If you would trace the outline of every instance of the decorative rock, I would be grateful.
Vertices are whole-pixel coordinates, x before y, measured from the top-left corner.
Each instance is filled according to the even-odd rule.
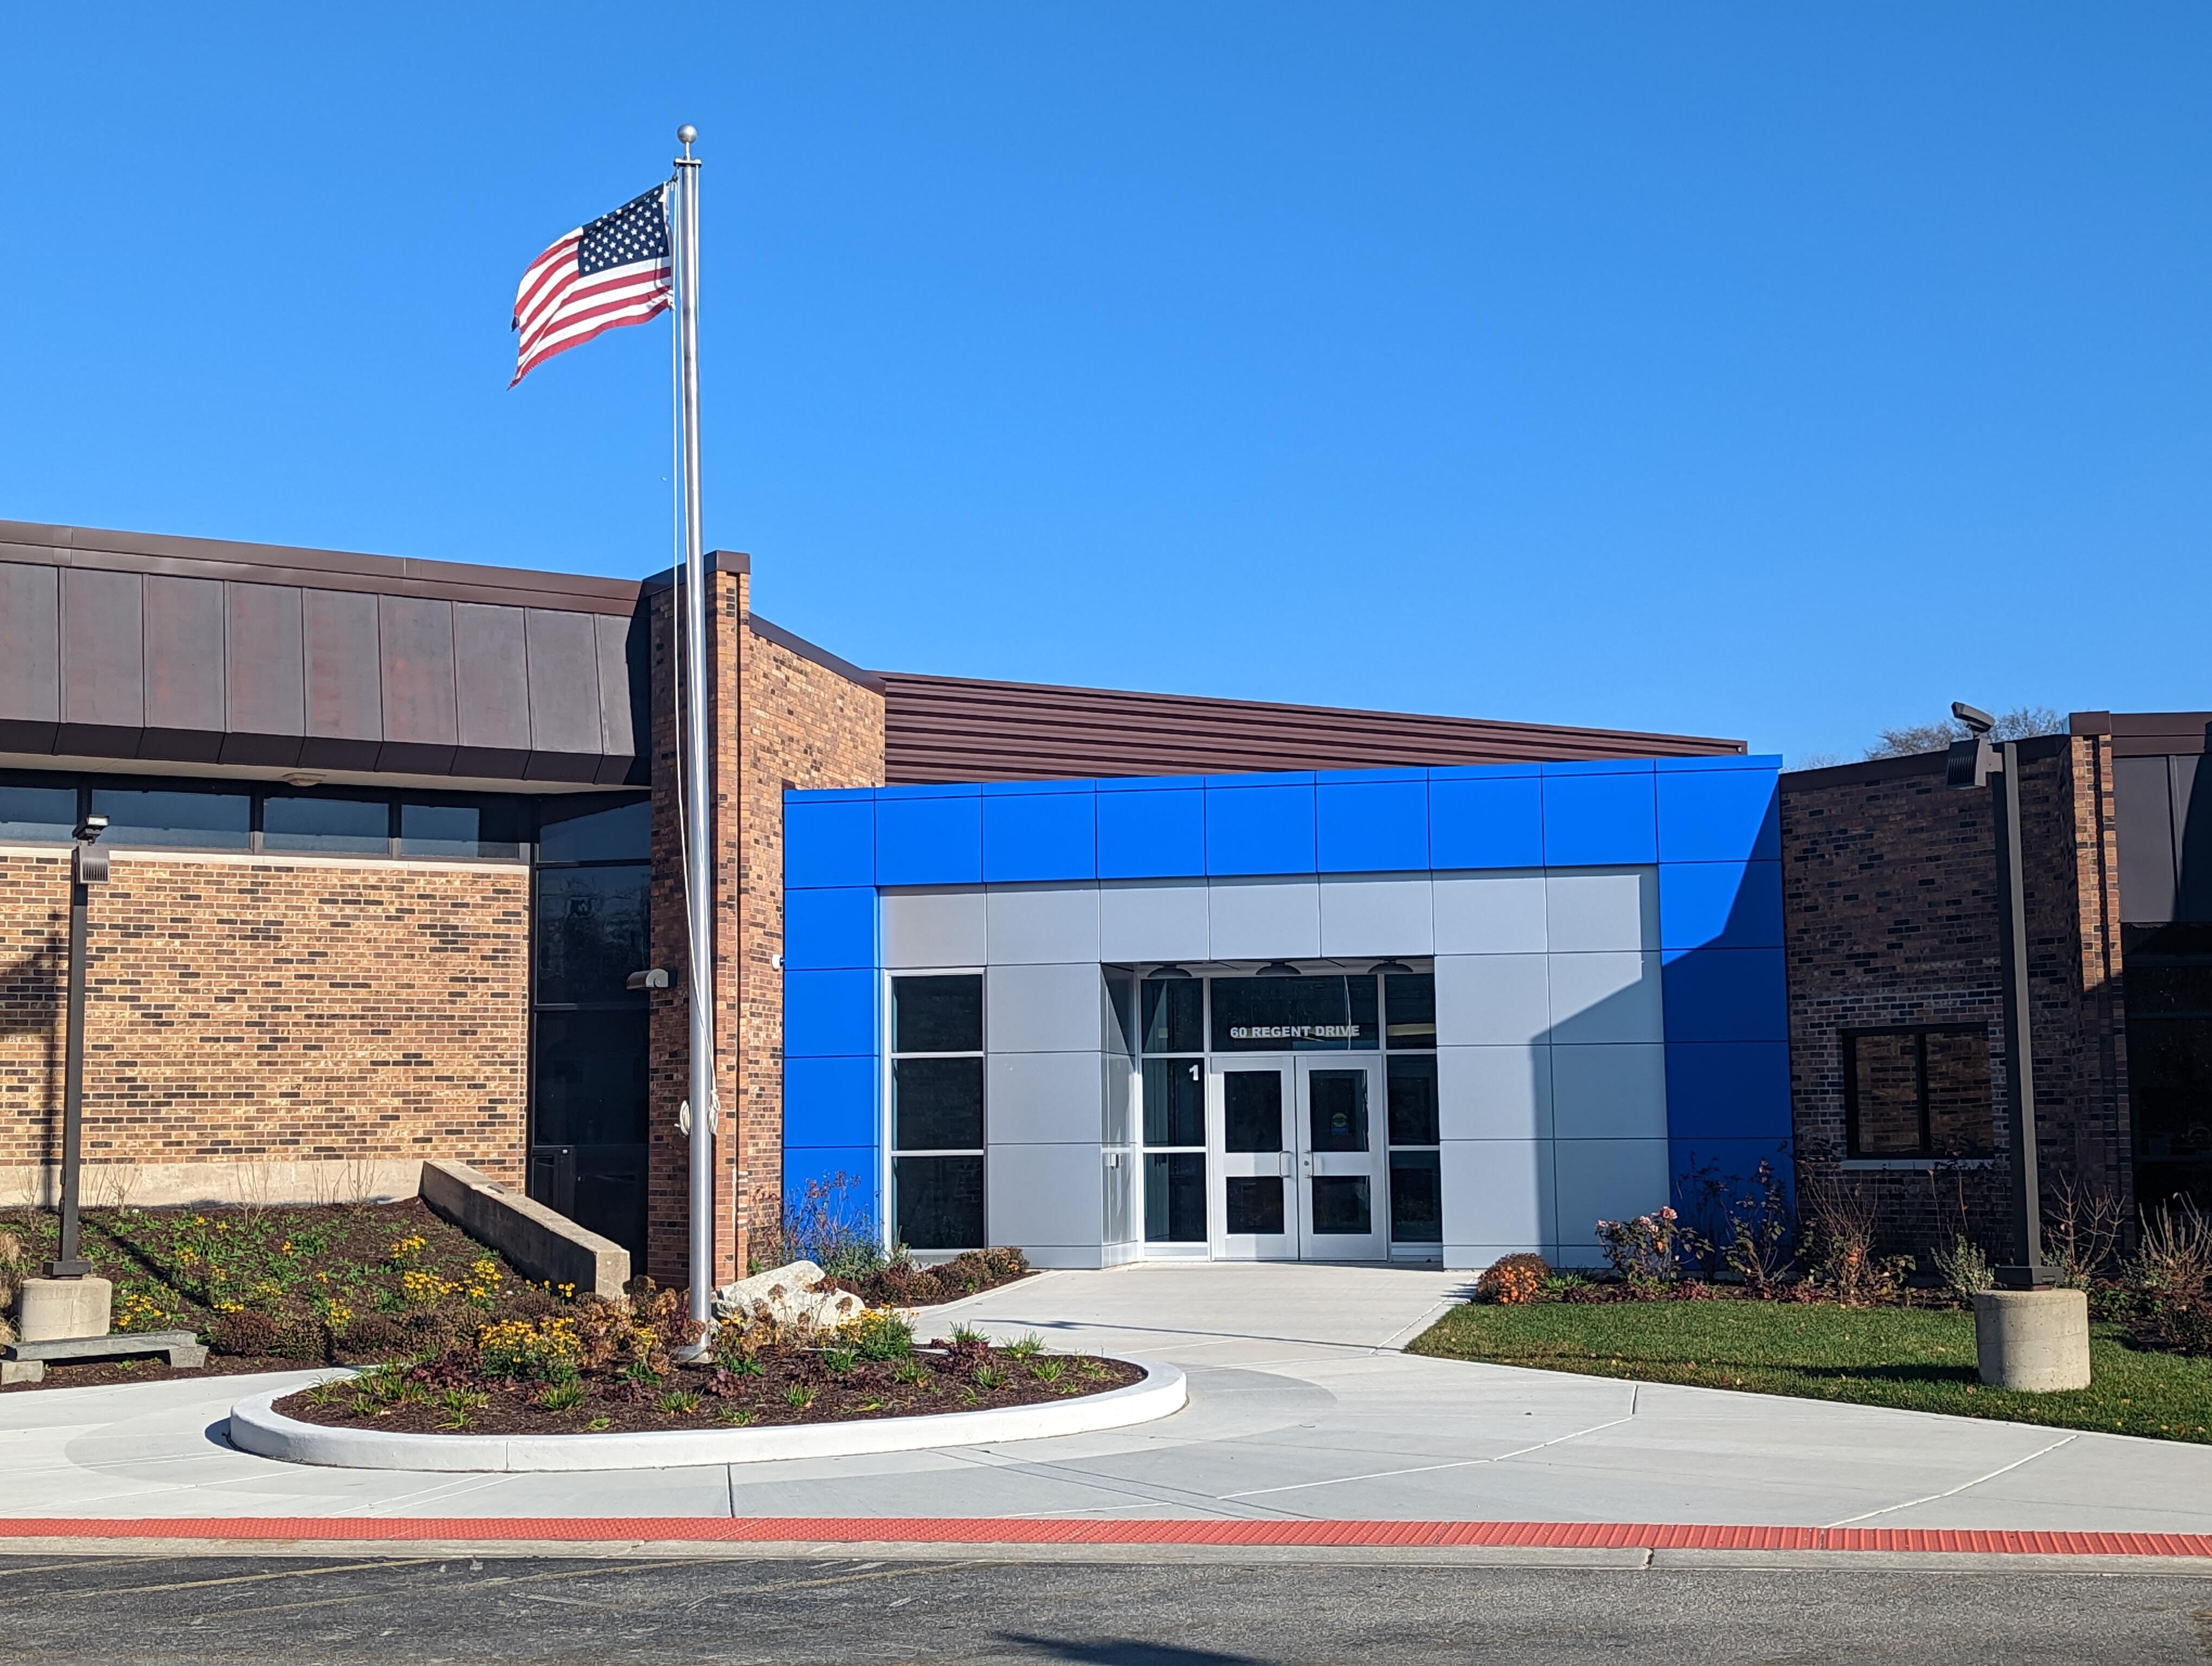
[[[842,1290],[821,1288],[824,1276],[821,1268],[811,1261],[799,1261],[723,1286],[714,1293],[714,1311],[718,1321],[744,1324],[765,1323],[781,1329],[829,1330],[848,1322],[866,1310],[858,1297]]]

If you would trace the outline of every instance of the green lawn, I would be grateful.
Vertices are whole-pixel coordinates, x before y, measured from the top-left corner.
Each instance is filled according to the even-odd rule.
[[[1972,1317],[1965,1311],[1849,1308],[1832,1304],[1717,1300],[1589,1304],[1464,1305],[1455,1309],[1409,1346],[1412,1353],[1609,1377],[1839,1401],[2212,1444],[2212,1361],[2136,1349],[2116,1326],[2092,1326],[2092,1387],[2080,1391],[2033,1395],[1984,1388],[1977,1379]]]

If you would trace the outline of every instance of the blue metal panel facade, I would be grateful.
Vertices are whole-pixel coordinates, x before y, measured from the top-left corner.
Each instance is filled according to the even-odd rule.
[[[1146,778],[789,793],[786,794],[785,1182],[787,1192],[839,1171],[881,1186],[880,888],[1030,883],[1654,866],[1658,876],[1670,1163],[1678,1184],[1699,1172],[1747,1176],[1765,1158],[1786,1177],[1790,1134],[1776,757],[1721,757],[1182,778]]]

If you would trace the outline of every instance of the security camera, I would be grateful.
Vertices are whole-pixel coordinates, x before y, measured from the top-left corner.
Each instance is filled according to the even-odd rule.
[[[1995,721],[1989,714],[1963,702],[1954,702],[1951,708],[1954,718],[1965,724],[1975,738],[1985,735],[1993,730]]]
[[[88,842],[97,840],[106,830],[109,824],[109,818],[100,814],[88,814],[82,819],[74,830],[74,836],[77,841]]]

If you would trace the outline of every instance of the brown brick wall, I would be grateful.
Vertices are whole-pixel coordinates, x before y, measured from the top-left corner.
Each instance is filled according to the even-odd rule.
[[[93,887],[88,951],[84,1152],[88,1164],[459,1158],[511,1183],[523,1178],[528,875],[522,868],[194,858],[117,854],[108,883]],[[68,889],[66,855],[0,851],[0,1165],[16,1170],[59,1160]]]
[[[744,840],[741,857],[744,1073],[741,1083],[740,1231],[748,1234],[757,1220],[773,1220],[780,1207],[781,1144],[783,888],[782,800],[783,790],[880,785],[884,780],[884,697],[761,635],[745,636]]]
[[[1845,1167],[1849,1182],[1880,1201],[1888,1249],[1918,1254],[1963,1224],[1993,1252],[2010,1253],[1997,889],[1990,793],[1947,790],[1938,757],[1811,771],[1783,777],[1784,881],[1795,1132],[1803,1162],[1845,1151],[1843,1030],[1959,1022],[1986,1025],[1992,1067],[1990,1089],[1998,1159],[1990,1169]],[[2022,824],[2040,1162],[2046,1199],[2065,1181],[2126,1194],[2129,1165],[2118,976],[2118,901],[2108,740],[2069,736],[2029,744],[2021,766]]]

